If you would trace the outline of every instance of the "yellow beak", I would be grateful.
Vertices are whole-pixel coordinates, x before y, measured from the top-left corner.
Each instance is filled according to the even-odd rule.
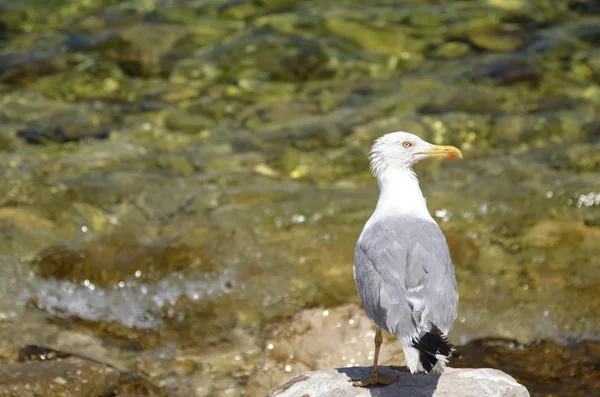
[[[443,157],[451,159],[462,158],[462,154],[460,150],[454,146],[450,146],[433,145],[433,147],[428,151],[416,153],[418,154],[422,154],[426,155],[430,157]]]

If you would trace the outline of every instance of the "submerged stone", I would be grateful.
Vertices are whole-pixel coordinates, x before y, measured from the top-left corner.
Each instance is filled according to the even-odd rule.
[[[170,397],[169,393],[148,379],[148,377],[140,373],[130,372],[120,372],[119,383],[115,390],[116,396],[131,396],[158,397]]]
[[[592,71],[597,80],[600,81],[600,49],[597,49],[590,51],[587,56],[587,63]]]
[[[469,29],[466,35],[467,39],[474,45],[485,50],[503,52],[509,52],[517,50],[525,44],[525,34],[518,25],[502,24],[504,25],[484,25]]]
[[[318,40],[294,35],[275,35],[263,33],[249,38],[238,39],[214,52],[212,59],[216,60],[227,76],[231,76],[237,80],[244,79],[263,81],[267,80],[288,82],[322,80],[330,79],[334,74],[329,65],[329,55]]]
[[[204,132],[215,124],[207,117],[192,111],[180,110],[176,110],[168,113],[165,118],[165,126],[174,130],[188,133],[199,134]]]
[[[487,366],[507,372],[513,376],[530,391],[532,395],[567,395],[575,397],[586,397],[600,388],[600,375],[595,367],[595,360],[600,354],[600,342],[591,340],[571,341],[567,343],[559,343],[552,341],[544,340],[524,345],[515,340],[490,338],[475,340],[459,347],[462,354],[461,360],[456,361],[454,366],[462,368],[474,367],[478,368]]]
[[[104,381],[107,392],[99,393],[90,391],[88,395],[78,382],[70,382],[60,374],[52,380],[56,383],[72,387],[74,392],[80,392],[84,395],[96,396],[113,395],[143,395],[149,397],[169,397],[167,391],[157,385],[144,373],[140,371],[134,372],[119,370],[108,364],[104,364],[79,355],[57,350],[43,346],[29,345],[20,349],[17,362],[31,364],[41,362],[49,364],[42,369],[51,372],[60,371],[64,364],[72,362],[80,364],[81,369],[72,364],[65,366],[68,370],[67,375],[71,375],[74,371],[78,377],[78,381],[84,384],[90,383],[88,372],[93,368],[102,374],[110,374],[110,381]],[[43,375],[34,373],[29,375],[34,384],[33,388],[25,386],[26,390],[32,388],[37,389],[37,383],[43,382]],[[36,371],[35,364],[28,369],[25,365],[15,366],[17,371],[24,370]],[[0,366],[0,379],[2,376],[2,371],[8,368]],[[66,396],[63,391],[59,391],[59,396]],[[50,385],[50,389],[54,390],[54,385]],[[21,397],[21,394],[11,394],[11,396],[17,395]]]
[[[539,83],[542,77],[542,75],[535,63],[523,57],[515,56],[498,58],[489,62],[476,66],[473,71],[467,73],[467,75],[477,82],[484,82],[487,80],[499,85],[510,85],[522,83]]]
[[[27,362],[0,366],[0,396],[7,397],[33,397],[43,395],[49,397],[69,397],[110,395],[117,388],[119,377],[119,372],[112,368],[96,363],[76,358],[69,358],[62,360],[56,360],[45,362]]]
[[[140,23],[129,26],[122,30],[119,37],[122,42],[115,50],[112,46],[107,49],[107,54],[117,61],[126,73],[136,76],[142,76],[147,77],[159,75],[167,75],[170,71],[174,62],[172,58],[167,56],[173,49],[176,43],[188,34],[187,30],[182,26],[167,24]]]
[[[50,142],[55,142],[60,143],[78,141],[86,139],[107,139],[110,133],[110,128],[105,124],[107,120],[106,116],[90,114],[75,114],[70,113],[60,113],[51,117],[37,120],[31,123],[26,127],[18,131],[17,134],[29,143],[36,144],[42,144]]]
[[[177,244],[149,245],[151,246],[122,243],[111,245],[96,244],[79,247],[74,247],[67,245],[51,247],[39,253],[33,264],[37,274],[42,277],[63,280],[68,280],[79,283],[86,282],[105,287],[132,280],[148,281],[157,280],[174,272],[188,271],[193,270],[210,274],[217,270],[207,247],[191,247]]]
[[[99,59],[91,56],[82,62],[88,63],[88,67],[77,70],[69,70],[62,73],[55,74],[41,78],[32,84],[32,88],[45,93],[52,97],[70,100],[121,99],[127,96],[128,82],[124,73],[117,63],[110,59]]]
[[[325,26],[331,33],[355,43],[365,49],[388,55],[392,55],[401,56],[408,52],[420,52],[424,45],[417,39],[409,37],[402,31],[398,29],[380,29],[364,24],[335,17],[325,19]]]
[[[471,47],[467,43],[456,41],[450,41],[452,42],[447,42],[438,47],[433,51],[430,54],[434,57],[442,58],[447,59],[451,59],[463,57],[471,52]]]

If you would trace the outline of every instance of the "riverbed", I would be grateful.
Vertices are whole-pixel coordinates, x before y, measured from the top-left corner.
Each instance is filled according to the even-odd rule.
[[[430,210],[446,234],[456,268],[460,298],[459,314],[451,337],[458,345],[484,338],[505,338],[515,345],[534,343],[595,346],[600,330],[600,7],[593,1],[484,0],[447,2],[413,0],[400,2],[259,0],[254,1],[114,0],[0,1],[0,349],[3,360],[26,344],[48,345],[125,368],[141,368],[179,395],[242,395],[267,346],[267,330],[305,309],[332,308],[358,301],[352,276],[353,246],[377,199],[377,186],[367,166],[371,142],[386,131],[410,131],[433,143],[455,145],[462,150],[463,160],[424,162],[415,167]],[[540,387],[539,396],[553,393]],[[579,356],[569,357],[575,367]]]

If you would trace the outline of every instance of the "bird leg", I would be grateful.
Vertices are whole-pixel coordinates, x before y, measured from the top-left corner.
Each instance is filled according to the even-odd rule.
[[[388,385],[392,383],[398,379],[395,377],[387,376],[383,375],[379,375],[378,370],[378,359],[381,345],[383,341],[382,333],[380,328],[376,326],[376,331],[374,341],[375,345],[375,349],[373,369],[370,378],[359,380],[353,382],[353,386],[363,387],[371,385]]]

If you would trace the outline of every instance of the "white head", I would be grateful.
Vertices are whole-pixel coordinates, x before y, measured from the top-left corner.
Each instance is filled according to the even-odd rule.
[[[462,154],[458,148],[451,146],[444,146],[434,145],[425,141],[413,134],[401,131],[386,134],[375,140],[370,153],[371,168],[374,175],[379,179],[388,171],[400,171],[404,170],[412,172],[412,166],[420,160],[431,157],[462,158]]]

